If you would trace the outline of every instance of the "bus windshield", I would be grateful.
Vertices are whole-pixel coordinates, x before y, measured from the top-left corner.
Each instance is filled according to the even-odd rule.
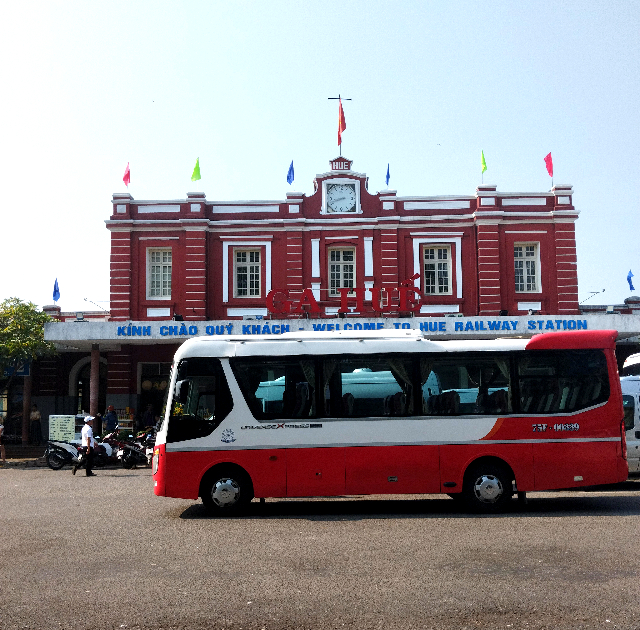
[[[172,394],[167,441],[172,442],[187,440],[205,436],[213,432],[229,413],[234,405],[219,359],[194,357],[180,361],[177,370],[177,379]]]

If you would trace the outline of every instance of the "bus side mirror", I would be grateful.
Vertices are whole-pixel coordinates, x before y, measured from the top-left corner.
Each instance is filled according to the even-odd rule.
[[[181,380],[176,385],[176,392],[178,400],[181,404],[185,404],[188,400],[189,386],[189,380]]]

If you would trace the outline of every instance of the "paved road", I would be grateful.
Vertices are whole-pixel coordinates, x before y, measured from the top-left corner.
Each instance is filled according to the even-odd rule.
[[[239,630],[412,628],[463,629],[640,629],[640,480],[600,492],[530,494],[528,506],[500,516],[471,516],[458,512],[454,502],[441,496],[430,497],[276,501],[254,502],[246,516],[225,520],[209,519],[199,503],[153,496],[150,470],[98,470],[97,478],[73,477],[68,468],[58,472],[43,468],[10,468],[0,469],[0,628],[195,630],[207,628]]]

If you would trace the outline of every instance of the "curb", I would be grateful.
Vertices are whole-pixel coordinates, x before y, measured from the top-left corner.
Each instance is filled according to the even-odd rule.
[[[47,466],[45,458],[41,457],[42,458],[30,459],[7,459],[4,466],[0,465],[0,469],[4,468],[25,467],[45,467]]]

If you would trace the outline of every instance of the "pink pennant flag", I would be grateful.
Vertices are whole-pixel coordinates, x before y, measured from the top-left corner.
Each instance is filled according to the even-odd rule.
[[[544,159],[548,173],[550,177],[553,177],[553,165],[551,152],[547,155],[546,155]]]
[[[123,178],[123,181],[127,187],[129,187],[128,186],[130,182],[130,167],[128,162],[127,164]]]

